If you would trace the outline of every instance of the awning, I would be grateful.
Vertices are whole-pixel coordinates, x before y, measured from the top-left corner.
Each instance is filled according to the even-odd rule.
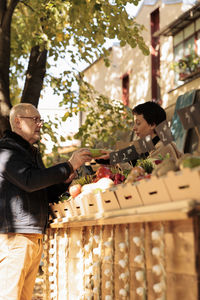
[[[190,9],[178,17],[178,19],[177,19],[166,26],[160,30],[156,32],[155,32],[153,36],[156,37],[163,35],[164,36],[173,36],[188,25],[196,19],[200,17],[200,3],[198,3]]]

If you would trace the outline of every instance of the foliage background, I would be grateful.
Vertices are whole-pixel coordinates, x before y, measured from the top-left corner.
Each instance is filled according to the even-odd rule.
[[[86,122],[80,128],[76,137],[81,138],[82,146],[88,145],[92,147],[98,147],[102,145],[112,146],[117,139],[121,130],[126,131],[132,122],[130,111],[115,99],[109,99],[102,95],[98,95],[85,81],[77,66],[83,61],[90,64],[96,59],[103,57],[105,64],[109,67],[109,51],[105,46],[105,40],[118,38],[121,48],[127,44],[133,47],[139,47],[145,56],[150,53],[142,37],[143,25],[139,25],[127,13],[125,8],[128,2],[138,6],[138,0],[60,0],[2,0],[0,6],[1,30],[2,37],[5,42],[10,38],[7,49],[0,50],[0,66],[9,73],[9,94],[1,95],[0,96],[10,107],[19,102],[30,102],[37,106],[40,99],[45,92],[45,88],[49,86],[53,89],[53,93],[62,99],[60,105],[65,113],[63,121],[82,111],[87,113]],[[53,150],[57,152],[58,141],[52,130],[52,125],[49,121],[44,126],[43,130],[50,135],[55,145]],[[57,67],[58,59],[67,57],[66,68],[56,75],[51,71],[53,66]],[[108,114],[108,110],[112,115],[112,120]],[[3,20],[8,20],[4,27]],[[5,116],[10,112],[7,108]],[[4,61],[10,62],[4,65]],[[0,81],[5,79],[0,77]]]

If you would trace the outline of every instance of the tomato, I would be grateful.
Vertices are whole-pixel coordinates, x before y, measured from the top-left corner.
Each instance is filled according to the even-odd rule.
[[[111,175],[112,177],[112,173],[111,170],[107,167],[101,166],[96,172],[96,177],[100,179],[101,178],[105,177],[110,178]]]
[[[121,183],[121,181],[116,179],[114,181],[114,185],[122,184]]]
[[[151,178],[151,174],[147,174],[143,177],[146,179],[150,179]]]
[[[122,182],[126,180],[124,179],[126,179],[124,175],[121,175],[121,180]]]
[[[136,181],[140,181],[140,180],[144,179],[144,176],[138,176],[136,179]]]
[[[117,173],[115,175],[115,180],[121,181],[121,174]]]

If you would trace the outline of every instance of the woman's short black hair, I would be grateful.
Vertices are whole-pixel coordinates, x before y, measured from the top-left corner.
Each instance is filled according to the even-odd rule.
[[[132,109],[133,114],[142,115],[148,124],[152,125],[155,124],[157,125],[166,120],[166,113],[164,109],[158,104],[154,102],[150,101],[143,103],[136,106]]]

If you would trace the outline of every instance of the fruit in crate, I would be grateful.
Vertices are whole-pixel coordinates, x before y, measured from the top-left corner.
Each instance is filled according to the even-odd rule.
[[[74,198],[79,195],[82,191],[82,187],[84,186],[92,183],[93,177],[92,175],[85,175],[87,176],[83,176],[74,180],[73,181],[70,187],[69,186],[69,191],[70,195]]]
[[[152,173],[152,175],[154,175],[158,177],[162,176],[166,174],[170,171],[177,171],[178,169],[178,167],[177,167],[175,162],[174,159],[170,158],[168,158],[164,159],[159,165],[156,165]]]
[[[75,184],[69,187],[69,194],[74,198],[80,194],[81,192],[81,185],[79,184]]]
[[[101,178],[107,178],[111,179],[114,183],[115,185],[124,182],[129,172],[126,172],[124,169],[123,171],[118,169],[119,168],[113,167],[108,168],[110,167],[101,166],[96,172],[94,180],[94,182],[98,182]]]
[[[100,179],[96,182],[84,185],[85,186],[82,186],[81,192],[88,192],[86,191],[90,192],[93,191],[94,193],[96,192],[105,190],[113,186],[114,184],[113,180],[112,180],[109,178],[104,177]]]
[[[106,177],[107,178],[112,178],[113,174],[110,168],[103,166],[101,166],[97,169],[96,174],[96,178],[97,182],[100,178]]]
[[[140,166],[136,166],[132,168],[125,182],[126,183],[130,183],[134,182],[143,178],[146,178],[144,177],[145,175],[145,170]]]
[[[81,192],[85,192],[89,191],[89,192],[93,191],[97,189],[96,183],[90,183],[83,185],[81,189]]]
[[[116,185],[121,183],[125,181],[125,176],[123,174],[117,173],[115,174],[114,175],[114,184]]]
[[[200,166],[200,158],[199,156],[195,156],[189,155],[191,156],[186,156],[185,158],[185,156],[180,160],[180,164],[179,165],[180,169],[187,168],[193,168],[199,166]]]
[[[109,178],[102,178],[98,180],[95,184],[98,189],[104,190],[112,187],[114,184],[113,180]]]
[[[104,166],[100,166],[97,170],[95,174],[96,175],[89,175],[83,176],[73,181],[73,184],[70,186],[69,191],[70,195],[74,198],[80,194],[81,193],[88,193],[100,191],[108,189],[114,185],[122,183],[126,178],[129,172],[123,171],[118,170],[118,169],[113,167],[111,168]]]

